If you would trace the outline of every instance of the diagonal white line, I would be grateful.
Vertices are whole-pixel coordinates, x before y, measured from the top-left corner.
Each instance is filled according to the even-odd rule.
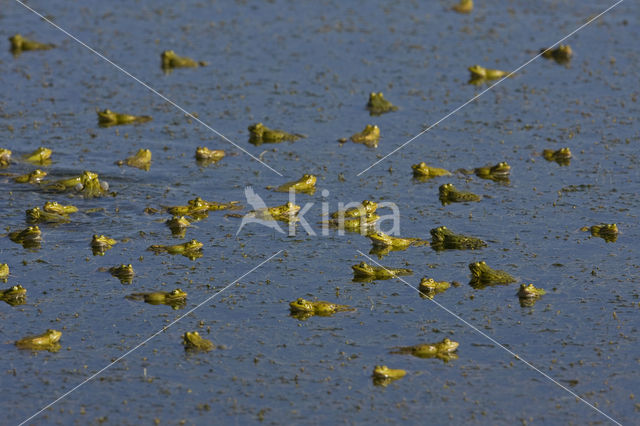
[[[564,37],[559,40],[548,48],[542,51],[515,69],[499,80],[477,94],[470,99],[451,111],[428,127],[399,146],[357,174],[359,176],[366,172],[413,141],[429,131],[440,123],[456,113],[501,83],[505,80],[521,70],[542,55],[567,39],[590,24],[594,21],[614,8],[625,0],[618,0],[618,1],[599,14],[589,20]]]
[[[167,97],[149,85],[130,73],[120,66],[112,61],[53,22],[20,0],[14,0],[18,3],[60,31],[105,61],[132,79],[182,112],[186,115],[234,146],[252,158],[278,175],[283,177],[283,175],[261,160],[222,134]]]
[[[162,332],[166,330],[211,300],[266,263],[282,252],[282,250],[280,250],[232,282],[185,313],[177,318],[167,325],[141,342],[95,373],[74,387],[69,390],[53,401],[42,408],[26,419],[19,423],[20,426],[28,422],[46,410],[78,389],[127,356],[132,353]]]
[[[620,426],[622,424],[602,411],[550,376],[533,365],[529,362],[500,343],[473,325],[438,302],[434,299],[427,299],[469,327],[482,336],[486,338],[496,345],[510,354],[520,361],[552,382],[602,415],[612,422]],[[387,272],[391,272],[378,262],[358,249],[358,253],[380,267],[384,268]],[[420,294],[420,290],[414,287],[401,277],[394,274],[394,278],[398,279],[412,289]]]

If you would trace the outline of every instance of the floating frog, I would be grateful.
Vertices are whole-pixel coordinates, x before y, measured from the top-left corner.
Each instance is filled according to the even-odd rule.
[[[109,188],[108,182],[98,180],[98,174],[88,171],[84,171],[81,175],[47,184],[46,189],[60,192],[67,191],[72,189],[82,194],[86,198],[100,197],[106,194]]]
[[[11,160],[12,151],[8,149],[0,148],[0,167],[6,167],[10,164]]]
[[[358,143],[362,143],[369,147],[377,148],[380,137],[380,128],[376,125],[367,124],[362,132],[357,133],[353,134],[350,138],[353,142]]]
[[[313,194],[316,188],[315,186],[317,179],[316,175],[308,174],[304,174],[299,180],[286,183],[275,188],[274,190],[278,192],[288,192],[292,190],[295,192],[301,192],[309,194]],[[268,189],[272,189],[269,186]]]
[[[92,249],[94,255],[103,255],[108,250],[112,248],[117,242],[116,240],[105,236],[106,235],[100,235],[94,234],[91,241],[90,245]]]
[[[374,93],[376,92],[370,92],[369,99],[366,107],[369,111],[371,116],[377,116],[389,112],[398,110],[398,107],[394,105],[389,101],[385,99],[382,92]]]
[[[9,237],[14,243],[22,244],[24,248],[39,248],[42,240],[41,232],[38,226],[30,226],[25,229],[20,231],[14,231],[9,233]]]
[[[156,253],[160,253],[165,252],[174,255],[179,254],[189,258],[190,260],[194,260],[202,256],[201,250],[204,244],[194,239],[190,241],[182,244],[174,245],[152,245],[147,249]]]
[[[37,169],[27,174],[15,177],[14,181],[18,183],[25,183],[36,184],[40,183],[45,176],[47,176],[47,172],[43,171],[39,169]]]
[[[129,157],[124,160],[120,160],[115,163],[119,166],[125,165],[141,169],[147,171],[150,169],[152,154],[149,149],[139,149],[133,156]]]
[[[332,213],[331,218],[337,219],[341,218],[356,217],[364,216],[368,213],[375,213],[379,204],[375,202],[367,200],[363,200],[360,206],[351,208],[344,210],[340,210]]]
[[[191,224],[188,219],[183,216],[174,216],[165,222],[171,231],[174,236],[184,236],[186,232],[186,228],[190,226]]]
[[[411,166],[412,168],[414,177],[420,180],[428,180],[435,177],[452,175],[451,173],[445,169],[433,167],[428,166],[425,162],[421,162]]]
[[[285,141],[295,141],[306,137],[306,135],[289,133],[279,129],[271,129],[265,126],[261,123],[257,123],[247,127],[250,133],[249,142],[255,145],[260,145],[263,143],[277,143]]]
[[[591,226],[590,228],[584,227],[580,229],[583,231],[589,230],[592,236],[599,237],[603,239],[607,242],[615,242],[617,239],[619,231],[616,223],[611,224],[603,224]]]
[[[456,357],[451,357],[452,353],[456,351],[459,345],[460,344],[445,337],[441,342],[435,343],[430,343],[404,347],[397,347],[392,349],[391,353],[398,354],[410,354],[417,357],[424,358],[431,358],[435,357],[446,361]]]
[[[431,278],[422,277],[420,284],[418,288],[422,295],[429,298],[433,298],[435,294],[441,293],[446,291],[451,285],[451,283],[446,281],[438,282]]]
[[[196,331],[192,332],[185,332],[182,338],[185,350],[196,351],[204,351],[206,352],[215,349],[215,345],[209,340],[200,336],[200,334]]]
[[[453,10],[459,13],[467,14],[471,12],[473,8],[473,1],[471,0],[460,0],[460,2],[452,7]]]
[[[8,264],[0,264],[0,280],[3,280],[1,281],[6,282],[8,277],[10,273],[10,269]]]
[[[538,298],[547,293],[545,290],[540,288],[536,288],[533,284],[521,284],[517,295],[520,299],[520,303],[522,307],[531,306],[536,302]]]
[[[112,276],[116,277],[120,280],[122,284],[131,284],[135,273],[133,268],[131,264],[126,265],[122,263],[121,265],[109,268],[109,271]]]
[[[0,300],[4,301],[12,306],[20,305],[25,303],[26,293],[26,289],[20,285],[16,285],[4,290],[0,290]]]
[[[504,71],[493,69],[488,69],[483,67],[479,65],[474,65],[468,68],[469,72],[470,71],[472,79],[475,78],[487,79],[488,80],[501,78],[509,74]]]
[[[23,156],[23,160],[33,163],[43,164],[45,165],[50,164],[50,158],[52,154],[52,150],[48,148],[43,147],[39,147],[34,151],[30,153]]]
[[[475,288],[483,288],[488,285],[503,284],[508,284],[516,281],[516,279],[505,271],[492,269],[483,261],[479,262],[475,262],[468,265],[472,275],[470,283],[471,286]]]
[[[217,162],[225,156],[225,150],[210,150],[206,147],[197,147],[195,154],[196,160],[203,163],[208,163],[206,164]]]
[[[554,49],[540,49],[541,56],[547,59],[551,59],[555,60],[559,64],[564,64],[570,61],[573,55],[572,48],[568,45],[560,45]]]
[[[403,250],[412,245],[417,246],[422,245],[426,245],[430,244],[426,241],[416,238],[406,238],[394,237],[386,234],[382,232],[373,232],[367,235],[367,236],[372,242],[374,246],[391,247],[395,249]]]
[[[41,210],[38,206],[34,208],[26,210],[26,219],[27,223],[67,223],[70,221],[68,216],[56,213],[52,213]]]
[[[474,174],[480,178],[492,180],[497,181],[507,181],[508,183],[511,166],[506,162],[501,162],[493,166],[487,166],[475,168],[471,170],[460,169],[457,171],[467,174]]]
[[[152,116],[138,116],[127,114],[120,113],[116,113],[108,109],[104,109],[103,111],[97,110],[96,111],[98,118],[98,122],[101,127],[108,127],[116,125],[131,124],[135,124],[147,122],[152,120]]]
[[[215,211],[229,209],[235,209],[239,208],[237,205],[238,201],[232,201],[228,203],[219,203],[206,201],[199,197],[188,201],[186,206],[174,206],[167,209],[169,213],[175,216],[189,216],[198,219],[206,217],[208,211]]]
[[[289,303],[290,309],[292,316],[296,316],[300,319],[305,319],[312,315],[325,316],[329,316],[337,312],[350,311],[356,310],[354,308],[344,305],[323,301],[309,301],[299,297],[298,299]]]
[[[11,49],[14,54],[19,53],[23,51],[44,50],[48,50],[57,47],[53,44],[42,43],[28,39],[24,38],[20,34],[16,34],[9,38],[9,40],[11,43]]]
[[[479,249],[487,246],[486,242],[480,239],[459,234],[455,234],[445,226],[441,226],[430,230],[432,237],[431,245],[434,250],[456,249],[460,250],[469,249]]]
[[[363,261],[356,265],[352,266],[355,282],[361,279],[384,280],[400,276],[411,275],[413,271],[406,268],[394,268],[382,266],[376,266],[370,265]]]
[[[55,201],[49,201],[44,204],[43,208],[44,212],[55,213],[62,215],[68,215],[77,212],[78,208],[72,205],[62,205]]]
[[[554,161],[558,164],[562,166],[569,165],[572,157],[571,151],[568,147],[564,147],[557,150],[545,149],[543,151],[543,158],[548,161]]]
[[[374,385],[381,386],[386,386],[393,381],[403,378],[406,374],[406,371],[402,369],[393,369],[389,368],[385,365],[375,365],[372,375]]]
[[[179,288],[178,288],[168,292],[162,291],[142,293],[133,293],[125,297],[128,299],[135,300],[143,300],[147,303],[154,305],[164,304],[170,306],[174,309],[178,309],[184,306],[186,301],[187,293]]]
[[[190,58],[186,57],[181,57],[176,54],[173,50],[167,50],[162,52],[161,57],[161,62],[162,68],[166,71],[171,70],[174,68],[185,68],[192,67],[205,66],[208,64],[203,61],[196,61]]]
[[[298,220],[296,216],[301,207],[291,202],[287,202],[286,204],[279,206],[267,208],[267,207],[255,210],[248,213],[247,216],[254,217],[261,220],[274,220],[286,222],[294,222]]]
[[[344,219],[333,219],[320,223],[325,223],[333,228],[337,228],[341,231],[359,232],[363,235],[367,235],[370,229],[375,226],[376,223],[381,217],[375,213],[367,213],[363,216]]]
[[[449,183],[439,186],[439,198],[443,206],[455,202],[476,202],[481,200],[481,197],[471,192],[461,191],[456,188],[453,184]]]
[[[43,334],[34,336],[27,336],[15,342],[16,346],[21,349],[38,350],[46,350],[52,352],[57,352],[60,348],[60,344],[58,343],[62,335],[62,332],[48,328]]]

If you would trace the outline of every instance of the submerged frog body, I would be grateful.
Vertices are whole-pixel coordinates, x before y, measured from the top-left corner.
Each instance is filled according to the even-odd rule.
[[[10,164],[11,160],[12,151],[8,149],[0,148],[0,167],[6,167]]]
[[[369,213],[375,213],[377,209],[378,205],[377,203],[369,200],[364,200],[359,206],[351,208],[344,210],[340,210],[332,213],[330,217],[336,219],[343,218],[353,218],[363,216]]]
[[[24,248],[38,248],[42,240],[41,232],[38,226],[30,226],[25,229],[20,231],[14,231],[9,233],[9,237],[14,243],[22,244]]]
[[[46,212],[52,213],[56,213],[60,215],[68,215],[77,212],[78,208],[72,205],[62,205],[57,202],[53,201],[49,201],[44,203],[43,210]]]
[[[109,271],[112,276],[116,277],[124,284],[130,284],[132,281],[135,274],[134,270],[131,264],[126,265],[122,263],[121,265],[109,268]]]
[[[468,68],[470,72],[472,78],[480,78],[489,80],[501,78],[509,74],[504,71],[492,69],[485,68],[479,65],[474,65]]]
[[[367,236],[372,242],[374,246],[390,247],[394,249],[398,249],[402,250],[412,245],[418,246],[419,245],[428,245],[428,242],[417,238],[404,238],[391,236],[386,234],[382,232],[374,232],[367,235]]]
[[[219,161],[225,156],[225,150],[210,150],[206,147],[197,147],[195,154],[195,159],[201,162],[212,163]]]
[[[23,51],[44,50],[48,50],[57,47],[53,44],[42,43],[22,37],[20,34],[16,34],[9,38],[9,40],[11,43],[11,49],[14,53],[18,53]]]
[[[63,215],[56,213],[47,212],[37,207],[26,210],[26,221],[29,223],[66,223],[70,221],[68,215]]]
[[[10,269],[8,264],[6,264],[2,263],[1,265],[0,263],[0,280],[6,282],[8,277],[10,273]]]
[[[588,228],[592,236],[599,237],[603,239],[607,242],[615,242],[617,239],[619,231],[616,223],[611,224],[605,224],[595,225]]]
[[[370,265],[365,262],[361,262],[358,264],[352,266],[354,276],[354,280],[362,279],[383,280],[389,279],[398,276],[411,275],[414,271],[404,268],[395,268],[380,266],[376,266]]]
[[[142,123],[147,122],[152,120],[152,116],[138,116],[127,114],[114,112],[108,109],[101,110],[96,110],[99,125],[103,127],[107,127],[115,125],[132,124]]]
[[[325,316],[331,315],[337,312],[350,311],[356,310],[348,306],[325,301],[309,301],[303,298],[299,298],[289,303],[291,314],[295,316],[300,316],[304,318],[314,315]]]
[[[46,350],[54,353],[60,349],[60,344],[58,343],[63,333],[54,329],[49,329],[42,334],[34,336],[27,336],[15,342],[16,346],[21,349],[36,350]]]
[[[369,111],[371,116],[375,116],[383,114],[389,112],[398,110],[398,107],[394,105],[389,101],[385,99],[382,92],[374,93],[376,92],[370,92],[369,99],[366,107]]]
[[[555,60],[558,64],[564,64],[570,61],[573,55],[572,48],[568,45],[560,45],[554,49],[540,49],[541,56],[547,59],[551,59]]]
[[[461,191],[456,188],[452,183],[448,183],[440,186],[439,189],[439,198],[442,204],[445,205],[455,202],[476,202],[481,200],[481,197],[471,192]]]
[[[278,188],[273,189],[278,192],[288,192],[292,190],[296,192],[301,192],[310,194],[314,193],[316,188],[315,186],[317,179],[316,175],[308,174],[304,174],[299,180],[286,183],[277,187]]]
[[[410,354],[417,357],[424,358],[430,358],[434,357],[446,360],[451,359],[450,355],[457,350],[459,343],[446,338],[445,338],[440,342],[415,345],[414,346],[398,347],[394,348],[390,353],[399,354]]]
[[[420,163],[412,165],[413,174],[416,178],[425,180],[430,179],[435,177],[452,175],[451,173],[445,169],[433,167],[428,166],[425,162],[420,162]]]
[[[562,166],[569,165],[572,157],[571,150],[567,147],[565,147],[554,151],[550,149],[543,149],[543,158],[548,161],[553,161],[557,163]]]
[[[460,0],[460,2],[452,7],[453,10],[459,13],[467,14],[471,12],[473,9],[473,1],[471,0]]]
[[[295,141],[307,137],[304,135],[291,133],[278,129],[270,129],[259,122],[248,127],[250,133],[249,142],[255,145],[259,145],[263,143],[277,143],[285,141]]]
[[[358,143],[362,143],[370,147],[377,148],[380,137],[380,128],[376,125],[367,124],[362,132],[357,133],[353,134],[350,138],[353,142]]]
[[[386,386],[393,381],[403,378],[406,374],[406,371],[402,369],[392,369],[383,364],[375,366],[372,374],[372,378],[375,385],[380,386]]]
[[[27,174],[15,177],[14,181],[18,183],[25,183],[36,184],[40,183],[45,176],[47,176],[47,172],[43,171],[39,169],[37,169]]]
[[[480,239],[460,234],[455,234],[445,226],[441,226],[430,230],[432,237],[431,245],[434,250],[456,249],[460,250],[469,249],[479,249],[487,246],[486,242]]]
[[[177,309],[184,306],[186,301],[187,293],[179,288],[178,288],[169,292],[162,291],[142,293],[133,293],[126,297],[132,300],[143,300],[147,303],[154,305],[162,304],[171,306],[172,308]]]
[[[0,290],[0,300],[4,301],[10,305],[13,306],[24,304],[26,296],[26,289],[20,285],[16,285],[4,290]]]
[[[204,244],[194,239],[190,241],[182,244],[174,245],[152,245],[147,249],[153,251],[156,253],[160,253],[165,252],[174,255],[179,254],[187,257],[193,260],[202,256],[201,250]]]
[[[483,261],[479,262],[475,262],[468,265],[472,276],[470,285],[475,288],[482,288],[488,285],[503,284],[508,284],[516,281],[516,279],[505,271],[492,269]]]
[[[441,293],[447,290],[451,285],[451,283],[446,281],[438,282],[431,278],[422,277],[418,290],[425,296],[432,298],[436,294]]]
[[[203,61],[196,61],[188,57],[183,57],[179,56],[172,50],[167,50],[162,52],[161,57],[161,65],[164,70],[170,70],[174,68],[190,68],[202,66],[206,66],[208,64]]]
[[[105,252],[110,249],[117,243],[117,241],[104,235],[100,235],[94,234],[91,241],[90,245],[92,249],[94,255],[104,255]]]
[[[129,157],[124,160],[120,160],[115,163],[120,166],[125,165],[141,169],[147,171],[150,169],[152,154],[149,149],[139,149],[133,156]]]
[[[24,156],[24,160],[32,163],[45,164],[50,164],[50,158],[52,154],[52,150],[48,148],[43,147],[39,147],[34,151]]]
[[[204,351],[206,352],[215,349],[215,345],[209,340],[200,336],[200,334],[196,331],[192,332],[186,332],[182,337],[185,350],[198,351]]]

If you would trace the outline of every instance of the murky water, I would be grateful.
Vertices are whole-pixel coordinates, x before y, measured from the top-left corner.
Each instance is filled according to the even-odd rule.
[[[9,423],[22,421],[277,252],[283,252],[34,419],[33,423],[139,423],[158,419],[162,423],[324,422],[339,418],[345,422],[514,423],[603,423],[604,417],[398,280],[353,283],[351,268],[372,247],[368,239],[357,234],[309,235],[300,225],[296,236],[285,236],[251,223],[236,237],[240,219],[215,211],[187,231],[186,237],[204,242],[203,257],[195,260],[146,251],[151,244],[178,244],[164,223],[168,214],[145,214],[144,209],[181,204],[195,197],[246,204],[243,189],[250,184],[269,206],[285,203],[288,195],[264,190],[310,173],[318,175],[318,192],[295,197],[298,204],[314,203],[305,217],[319,234],[323,201],[333,212],[339,203],[366,199],[395,202],[400,211],[401,235],[428,238],[430,229],[440,225],[489,241],[485,250],[436,252],[427,246],[393,252],[379,262],[415,270],[406,280],[415,287],[422,276],[462,283],[434,299],[618,421],[631,424],[639,411],[638,288],[638,115],[638,4],[627,1],[568,40],[576,55],[567,67],[540,59],[361,176],[359,172],[485,88],[466,84],[472,63],[511,71],[610,5],[595,1],[481,2],[468,17],[449,11],[450,2],[167,2],[32,2],[28,4],[282,173],[280,177],[171,106],[15,2],[5,2],[0,13],[0,39],[16,33],[58,45],[56,49],[13,57],[7,48],[0,50],[0,147],[12,149],[15,158],[42,145],[53,148],[50,178],[68,177],[89,169],[100,174],[117,196],[87,200],[49,194],[1,175],[0,213],[5,230],[25,228],[24,210],[53,199],[80,207],[70,224],[43,226],[42,248],[31,251],[0,237],[0,263],[9,263],[12,274],[3,288],[21,283],[28,290],[26,305],[1,305],[2,410]],[[479,259],[548,291],[533,307],[520,307],[515,284],[476,290],[469,286],[468,264]],[[453,170],[507,161],[513,168],[509,185],[460,174],[423,183],[413,181],[410,166],[420,161]],[[388,354],[391,347],[438,341],[446,336],[460,343],[458,358],[449,362]],[[289,316],[288,302],[301,297],[335,301],[355,307],[356,311],[299,321]],[[254,146],[247,142],[247,125],[257,122],[309,136],[295,143]],[[185,310],[124,299],[129,293],[177,287],[189,292]],[[62,330],[62,349],[58,353],[19,351],[13,341],[49,328]],[[95,111],[98,107],[154,117],[143,125],[98,128]],[[163,73],[158,59],[165,48],[210,63],[207,67]],[[485,196],[480,203],[439,205],[438,186],[447,182]],[[180,335],[195,329],[225,349],[186,355]],[[379,125],[382,135],[378,149],[338,141],[371,123]],[[407,370],[408,376],[385,387],[373,386],[370,373],[377,363]],[[401,110],[372,118],[364,108],[370,91],[381,91]],[[152,149],[153,163],[149,172],[113,164],[142,148]],[[192,157],[196,146],[227,150],[227,156],[216,165],[201,168]],[[579,229],[598,223],[617,223],[622,233],[610,244]],[[88,242],[96,232],[122,241],[103,256],[93,256]],[[542,159],[541,151],[569,146],[575,157],[566,168]],[[132,263],[137,273],[131,285],[122,285],[104,269],[123,263]],[[35,166],[16,161],[1,173],[24,174]]]

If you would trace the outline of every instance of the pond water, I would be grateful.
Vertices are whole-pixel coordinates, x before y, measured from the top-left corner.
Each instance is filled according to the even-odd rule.
[[[611,5],[593,1],[481,1],[468,16],[450,11],[451,2],[280,1],[116,2],[29,1],[30,6],[272,167],[278,175],[177,109],[16,2],[5,2],[0,13],[0,35],[8,49],[0,49],[0,147],[12,150],[14,160],[42,145],[54,149],[48,178],[67,178],[91,169],[109,184],[114,196],[90,199],[48,193],[33,185],[15,183],[12,178],[36,167],[18,160],[1,170],[0,212],[4,234],[0,241],[0,263],[8,263],[12,273],[3,288],[19,284],[28,289],[25,305],[1,304],[2,411],[9,424],[23,421],[171,323],[170,327],[34,418],[29,423],[193,423],[376,422],[504,424],[631,423],[638,418],[640,393],[638,215],[640,205],[638,101],[640,8],[636,2],[624,2],[567,40],[575,54],[567,66],[540,58],[370,170],[360,172],[488,86],[467,85],[470,64],[513,70]],[[429,230],[441,225],[488,241],[485,249],[435,251],[428,246],[412,247],[380,258],[368,254],[372,243],[360,234],[321,233],[323,207],[366,199],[393,202],[399,208],[400,235],[430,239]],[[241,219],[220,210],[193,224],[182,239],[170,236],[165,213],[148,214],[144,209],[183,204],[197,196],[218,202],[239,201],[249,212],[244,193],[248,184],[270,207],[288,202],[288,195],[264,189],[299,178],[304,172],[319,176],[314,195],[296,194],[297,204],[314,203],[305,215],[316,236],[298,225],[292,236],[253,223],[236,235]],[[385,265],[413,269],[406,282],[416,288],[422,276],[462,283],[435,297],[436,301],[605,413],[607,418],[399,280],[353,283],[351,266],[367,259],[362,253]],[[42,225],[42,248],[25,249],[6,235],[26,227],[24,211],[53,199],[80,208],[65,225]],[[469,286],[469,263],[482,260],[548,292],[532,306],[520,307],[516,284],[475,289]],[[412,179],[411,165],[422,161],[454,171],[507,161],[512,167],[509,184],[458,173],[424,182]],[[447,337],[460,343],[456,358],[446,362],[389,353],[392,347],[439,341]],[[289,302],[301,297],[352,305],[356,310],[302,321],[289,316]],[[297,143],[249,145],[247,127],[256,122],[308,136]],[[188,292],[187,306],[182,310],[126,299],[127,294],[178,288]],[[50,328],[62,330],[61,349],[57,352],[18,350],[13,341]],[[194,238],[204,243],[203,256],[195,260],[147,251],[151,244],[176,244]],[[141,125],[97,127],[96,108],[154,117]],[[447,182],[484,196],[479,203],[439,204],[437,187]],[[159,54],[166,49],[206,62],[209,66],[163,73]],[[58,47],[13,57],[5,40],[17,33]],[[182,333],[195,330],[224,348],[205,353],[186,353],[181,343]],[[372,118],[364,108],[371,91],[382,91],[400,110]],[[384,387],[373,385],[371,372],[378,363],[407,370],[407,376]],[[379,148],[337,140],[362,130],[367,123],[381,127]],[[154,158],[149,172],[113,164],[143,148],[151,149]],[[621,231],[616,241],[608,243],[579,229],[601,223],[616,223]],[[215,165],[201,166],[192,157],[197,146],[226,150],[227,155]],[[541,150],[568,146],[574,155],[567,167],[543,160]],[[105,234],[120,241],[103,256],[93,256],[89,243],[93,234]],[[105,270],[121,263],[132,264],[137,274],[130,285],[122,284]],[[204,302],[180,321],[173,321]]]

